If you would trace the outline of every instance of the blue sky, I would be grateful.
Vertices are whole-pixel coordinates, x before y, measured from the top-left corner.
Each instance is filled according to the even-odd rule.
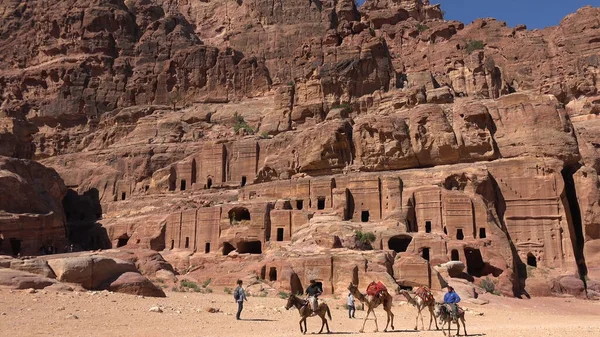
[[[510,27],[520,24],[526,24],[529,29],[540,28],[557,25],[567,14],[575,12],[579,8],[587,5],[600,6],[600,0],[487,0],[434,0],[430,3],[440,3],[442,9],[446,12],[445,19],[452,20],[457,20],[467,24],[480,17],[492,17],[506,22]]]
[[[502,21],[506,21],[508,25],[512,27],[518,24],[526,24],[529,29],[540,28],[557,25],[563,17],[570,13],[574,12],[579,8],[588,5],[600,7],[600,0],[485,0],[431,0],[431,4],[441,3],[441,7],[446,13],[445,19],[452,20],[457,20],[468,24],[477,18],[486,17],[492,17]],[[365,0],[357,0],[358,4]]]

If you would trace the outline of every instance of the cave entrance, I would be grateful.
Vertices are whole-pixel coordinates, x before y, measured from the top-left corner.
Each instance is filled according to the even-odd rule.
[[[427,233],[431,233],[432,224],[431,221],[426,221],[425,226],[425,232]]]
[[[303,208],[303,200],[296,200],[296,205],[297,210],[302,210]]]
[[[533,267],[537,267],[537,259],[532,253],[528,253],[527,256],[527,265]]]
[[[480,228],[479,231],[479,238],[482,239],[486,238],[486,229],[484,228]]]
[[[454,261],[460,261],[459,253],[457,249],[453,249],[451,252],[451,260]]]
[[[277,281],[277,271],[276,267],[270,267],[269,272],[269,281]]]
[[[210,253],[210,242],[206,242],[205,245],[205,253]]]
[[[325,197],[318,197],[317,202],[317,209],[320,210],[324,210],[325,208],[325,201],[326,201]]]
[[[189,248],[189,244],[190,242],[189,237],[186,237],[185,240],[185,247],[186,249]]]
[[[210,189],[212,185],[212,179],[210,178],[207,179],[206,188],[209,189]]]
[[[223,255],[227,255],[231,252],[235,250],[235,248],[228,242],[224,242],[223,247]]]
[[[369,217],[370,217],[369,211],[362,211],[361,214],[361,221],[363,222],[367,222],[369,221]]]
[[[10,238],[9,240],[11,248],[11,250],[13,254],[13,256],[18,256],[21,252],[21,250],[22,240],[15,238]]]
[[[129,241],[130,237],[126,235],[119,237],[118,240],[117,244],[117,248],[127,245],[128,241]]]
[[[121,198],[122,202],[124,200],[126,200],[126,192],[122,192],[121,194]]]
[[[187,186],[185,185],[187,184],[185,179],[182,179],[180,185],[180,189],[181,191],[185,191]]]
[[[283,241],[284,239],[284,228],[277,228],[277,241]]]
[[[479,249],[469,248],[465,248],[464,251],[467,267],[467,273],[472,276],[479,277],[483,276],[484,269],[485,265],[482,255]]]
[[[251,220],[251,218],[250,213],[248,209],[243,207],[236,207],[231,209],[228,213],[230,221],[230,224],[234,225],[242,221],[247,220]]]
[[[422,249],[422,253],[421,255],[425,260],[430,261],[430,248],[426,247]]]
[[[237,244],[237,249],[238,253],[243,254],[261,254],[262,252],[262,243],[259,241],[242,241]]]
[[[241,187],[244,187],[245,186],[247,181],[247,177],[246,176],[242,176],[241,181]]]
[[[388,242],[388,248],[398,253],[405,252],[406,252],[407,249],[412,240],[412,237],[407,235],[398,235],[400,236],[395,236],[389,239]]]
[[[262,266],[261,268],[260,275],[260,279],[264,280],[266,277],[266,266]]]
[[[462,229],[457,229],[457,233],[456,236],[457,240],[463,240],[464,238],[464,234]]]

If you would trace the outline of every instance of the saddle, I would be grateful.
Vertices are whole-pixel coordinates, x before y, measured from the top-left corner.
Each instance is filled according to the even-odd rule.
[[[450,305],[450,304],[443,303],[442,306],[448,315],[452,315],[452,309]],[[456,303],[457,309],[457,317],[462,315],[464,314],[464,310],[457,304]]]
[[[428,287],[419,287],[414,291],[415,295],[419,296],[424,302],[430,302],[428,303],[434,302],[434,297],[431,291]]]
[[[382,292],[387,291],[386,287],[382,282],[378,281],[377,283],[373,282],[371,282],[368,286],[366,291],[369,296],[379,297],[379,296]]]

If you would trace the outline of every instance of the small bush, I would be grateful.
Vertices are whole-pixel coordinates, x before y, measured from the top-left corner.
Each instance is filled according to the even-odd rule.
[[[468,53],[469,54],[470,54],[476,50],[480,50],[484,49],[484,45],[483,41],[479,40],[471,40],[466,44],[465,48]]]
[[[359,230],[358,229],[355,233],[357,237],[361,243],[369,243],[369,244],[375,241],[376,239],[376,237],[374,233],[372,232],[366,232],[364,233]]]
[[[232,294],[233,292],[233,290],[231,288],[227,287],[225,287],[224,290],[224,292],[228,294]]]
[[[171,290],[174,292],[179,292],[179,288],[178,290],[177,286],[173,286]]]
[[[204,291],[204,293],[211,293],[214,291],[210,288],[205,288]]]
[[[374,28],[370,27],[369,30],[370,35],[374,37],[376,36],[376,32],[375,32]]]
[[[212,279],[210,278],[203,283],[203,287],[205,288],[211,283]]]
[[[269,133],[267,132],[263,132],[260,134],[260,138],[263,139],[268,139],[269,137]]]
[[[289,297],[289,293],[288,293],[284,291],[280,291],[278,294],[279,297],[283,299],[287,299]]]
[[[419,33],[421,33],[429,29],[429,27],[423,24],[419,23],[420,24],[417,24],[416,28]]]
[[[484,278],[486,279],[481,279],[480,284],[481,288],[482,288],[487,292],[492,294],[499,295],[499,292],[495,291],[496,281],[492,280],[488,277]]]
[[[195,282],[186,280],[182,280],[179,285],[183,288],[187,288],[197,292],[201,290],[199,286]]]
[[[234,132],[238,133],[237,132],[241,129],[245,129],[248,133],[252,134],[254,133],[254,129],[247,124],[243,117],[236,112],[234,115]]]

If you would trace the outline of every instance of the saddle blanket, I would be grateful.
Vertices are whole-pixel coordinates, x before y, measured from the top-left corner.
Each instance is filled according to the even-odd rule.
[[[427,287],[419,287],[413,292],[423,300],[426,302],[434,302],[434,298],[432,293],[430,289]]]
[[[387,289],[385,285],[379,281],[377,283],[373,282],[371,282],[367,288],[366,293],[367,291],[367,295],[372,296],[377,296],[383,291],[387,291]]]

